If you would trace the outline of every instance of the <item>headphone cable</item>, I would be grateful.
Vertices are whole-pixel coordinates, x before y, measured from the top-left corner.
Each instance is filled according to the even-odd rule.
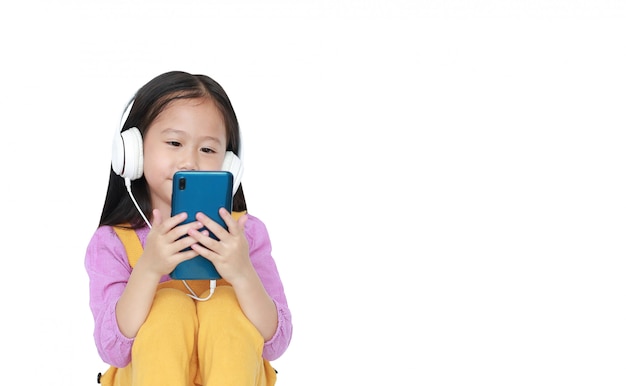
[[[126,187],[127,190],[132,201],[142,217],[150,229],[152,228],[151,224],[150,223],[139,206],[136,200],[135,199],[131,189],[131,179],[127,177],[127,178],[124,179]]]

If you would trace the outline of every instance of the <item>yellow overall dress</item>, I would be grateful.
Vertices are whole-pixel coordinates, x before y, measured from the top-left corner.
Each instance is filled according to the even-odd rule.
[[[225,280],[220,279],[211,298],[206,301],[197,301],[187,296],[188,291],[180,280],[170,280],[159,285],[149,315],[139,331],[132,346],[131,363],[123,368],[111,367],[99,377],[99,382],[106,386],[159,386],[187,386],[230,385],[243,386],[247,385],[272,386],[276,381],[276,372],[262,356],[264,340],[258,331],[242,312],[232,287]],[[118,227],[113,227],[125,246],[131,268],[136,263],[144,250],[134,230]],[[190,280],[186,282],[201,299],[208,295],[210,280]],[[237,219],[242,213],[234,212],[233,216]]]

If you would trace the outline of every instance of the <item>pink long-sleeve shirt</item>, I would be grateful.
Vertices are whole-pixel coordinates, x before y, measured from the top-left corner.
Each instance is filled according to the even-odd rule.
[[[98,352],[103,361],[121,369],[131,362],[131,350],[134,339],[127,338],[121,333],[117,324],[115,312],[116,305],[128,281],[132,270],[123,244],[111,226],[100,226],[95,232],[87,247],[85,261],[85,267],[90,279],[90,305],[95,322],[94,337]],[[283,286],[274,260],[271,254],[272,249],[268,232],[263,222],[248,213],[248,219],[245,225],[245,232],[249,245],[250,259],[266,290],[276,305],[278,316],[278,325],[274,336],[264,344],[263,357],[270,361],[277,359],[285,352],[290,343],[292,334],[292,321]],[[135,230],[143,246],[149,229],[148,226]],[[160,280],[163,282],[172,279],[166,275]]]

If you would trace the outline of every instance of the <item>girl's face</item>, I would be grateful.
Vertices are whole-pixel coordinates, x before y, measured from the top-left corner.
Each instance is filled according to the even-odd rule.
[[[175,172],[181,170],[221,170],[227,146],[226,127],[222,115],[212,100],[204,99],[180,99],[172,102],[166,109],[162,111],[148,128],[143,140],[144,158],[144,175],[150,190],[152,208],[160,210],[162,215],[166,217],[170,215],[171,207],[172,179]]]

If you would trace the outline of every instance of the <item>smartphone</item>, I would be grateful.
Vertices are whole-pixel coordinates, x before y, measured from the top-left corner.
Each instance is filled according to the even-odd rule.
[[[218,210],[223,207],[232,213],[232,202],[233,174],[227,171],[177,171],[173,177],[173,185],[171,205],[171,216],[184,212],[189,215],[183,223],[195,222],[196,213],[202,212],[223,227],[227,229],[225,222],[220,216]],[[202,256],[198,255],[193,258],[181,263],[171,272],[170,277],[177,280],[197,280],[220,279],[221,277],[211,262]],[[219,240],[211,231],[209,235],[214,239]],[[207,229],[202,227],[201,231]]]

